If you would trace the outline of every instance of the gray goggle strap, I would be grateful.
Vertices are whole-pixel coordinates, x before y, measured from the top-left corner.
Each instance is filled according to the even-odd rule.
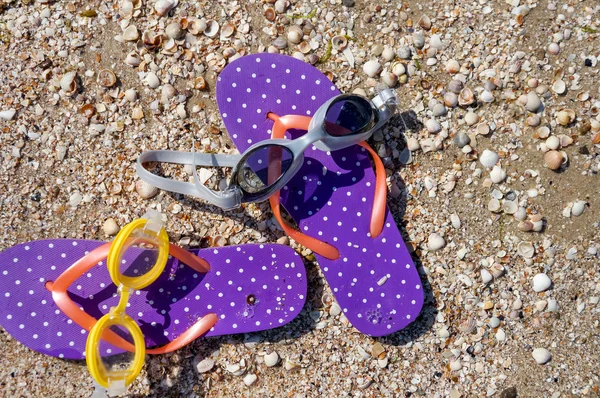
[[[200,182],[196,170],[196,166],[217,167],[236,167],[242,155],[212,154],[163,150],[144,151],[139,157],[136,164],[136,171],[139,177],[144,181],[160,189],[201,198],[215,205],[224,209],[231,209],[237,207],[241,204],[241,192],[234,190],[229,190],[216,192],[205,186]],[[145,169],[142,164],[150,162],[168,163],[186,165],[194,165],[193,171],[194,183],[182,182],[158,176]]]

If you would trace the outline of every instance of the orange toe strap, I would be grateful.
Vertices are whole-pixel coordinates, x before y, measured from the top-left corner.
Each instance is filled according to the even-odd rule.
[[[269,199],[272,210],[275,217],[278,221],[285,233],[300,244],[314,252],[330,260],[334,260],[340,257],[339,251],[333,246],[315,238],[309,236],[291,227],[282,219],[280,208],[280,191],[276,191]],[[289,129],[296,129],[307,130],[311,120],[309,116],[288,115],[280,117],[272,113],[268,113],[268,117],[275,122],[272,129],[272,138],[285,138],[285,132]],[[269,175],[280,176],[280,166],[278,170],[274,168],[269,167]]]
[[[77,324],[89,332],[98,320],[88,314],[72,301],[68,294],[67,290],[77,279],[99,263],[107,258],[111,243],[106,243],[93,250],[73,264],[66,270],[53,282],[46,282],[46,288],[52,292],[53,299],[60,310]],[[216,314],[210,313],[201,318],[193,325],[175,339],[163,346],[146,350],[151,354],[161,354],[174,351],[188,344],[211,329],[218,320]],[[184,263],[199,272],[206,273],[210,267],[206,261],[177,246],[170,244],[170,253]],[[135,352],[135,346],[124,339],[109,329],[105,329],[101,338],[114,346],[126,351]]]
[[[363,141],[358,144],[368,150],[372,157],[375,165],[376,183],[371,217],[370,228],[371,237],[375,238],[382,232],[383,228],[387,205],[386,199],[387,197],[387,189],[385,168],[381,159],[378,155],[367,142]]]

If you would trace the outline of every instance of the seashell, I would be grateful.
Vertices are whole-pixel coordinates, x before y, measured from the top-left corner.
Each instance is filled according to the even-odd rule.
[[[149,72],[144,79],[145,84],[152,88],[156,88],[160,85],[160,81],[156,74],[153,72]]]
[[[591,120],[590,125],[590,130],[593,132],[599,132],[600,130],[600,121],[596,120]]]
[[[562,134],[558,136],[558,137],[560,141],[560,147],[562,148],[567,147],[573,143],[573,139],[569,136]]]
[[[519,207],[518,206],[516,202],[511,200],[504,200],[502,203],[502,207],[503,211],[505,214],[514,215],[517,211]]]
[[[536,88],[538,86],[539,82],[537,78],[530,78],[527,83],[530,88]]]
[[[558,137],[554,136],[551,136],[547,138],[545,142],[547,148],[548,148],[551,150],[555,150],[559,148],[560,146],[560,140]]]
[[[437,120],[433,119],[429,119],[425,122],[425,126],[430,133],[438,133],[440,130],[441,132],[441,126],[439,122]]]
[[[173,85],[166,83],[168,84],[163,85],[162,89],[161,90],[161,96],[168,101],[176,95],[176,90]]]
[[[600,101],[593,104],[592,105],[589,112],[591,116],[597,116],[600,112]]]
[[[221,38],[228,38],[232,36],[235,32],[236,29],[234,25],[229,23],[226,23],[221,30]]]
[[[231,47],[228,47],[223,50],[223,57],[226,59],[228,59],[232,57],[237,53],[235,49]]]
[[[532,284],[533,290],[538,293],[546,290],[550,287],[552,283],[550,278],[544,273],[538,273],[533,277]]]
[[[154,8],[157,15],[162,16],[166,14],[178,5],[178,0],[158,0],[155,4]]]
[[[449,91],[444,94],[444,105],[451,108],[455,108],[458,104],[458,96],[453,92]]]
[[[246,386],[250,386],[254,384],[255,383],[257,379],[257,375],[252,373],[248,373],[243,379],[243,381]]]
[[[475,102],[475,98],[473,93],[469,88],[465,88],[460,91],[458,98],[459,105],[463,106],[464,107],[468,106],[474,103]]]
[[[419,32],[414,32],[412,35],[413,41],[413,45],[418,49],[422,49],[424,46],[425,42],[424,35],[422,31],[417,31]],[[409,57],[410,57],[410,51],[409,53]],[[408,58],[404,58],[407,59],[409,59]]]
[[[411,58],[412,52],[411,54],[411,49],[408,47],[404,46],[399,48],[397,53],[399,58],[407,60]]]
[[[142,36],[142,40],[144,45],[147,49],[153,49],[161,46],[163,41],[163,38],[161,34],[153,34],[153,32],[147,31],[145,32],[144,32]]]
[[[572,215],[575,216],[580,216],[584,212],[587,202],[579,200],[578,200],[574,202],[572,209]]]
[[[279,356],[276,351],[271,352],[271,353],[264,356],[265,365],[268,367],[272,367],[276,365],[279,361]]]
[[[102,227],[103,230],[106,236],[113,236],[117,234],[118,233],[120,229],[117,223],[113,218],[108,218],[104,223]]]
[[[185,33],[181,25],[177,22],[173,22],[169,24],[168,24],[165,29],[165,34],[170,38],[174,39],[178,39],[182,37]]]
[[[242,367],[238,364],[228,364],[227,363],[226,368],[227,371],[235,376],[240,376],[245,372],[245,368]]]
[[[419,141],[415,138],[414,137],[410,137],[407,141],[407,148],[411,151],[413,152],[419,149],[420,147]]]
[[[380,63],[376,60],[370,60],[363,65],[363,70],[366,75],[370,77],[375,77],[381,71],[381,67]]]
[[[459,72],[460,70],[460,65],[457,60],[451,59],[446,64],[445,68],[446,72],[450,73],[451,74],[455,74]]]
[[[473,125],[479,121],[479,115],[471,111],[468,111],[464,118],[464,119],[468,126],[472,126]]]
[[[278,13],[284,13],[289,5],[289,2],[286,0],[277,0],[275,3],[275,8]]]
[[[514,217],[516,220],[523,221],[526,219],[527,215],[526,209],[523,207],[519,207],[515,213],[514,212]]]
[[[490,91],[486,90],[484,90],[481,94],[480,98],[481,98],[482,101],[486,103],[490,103],[494,101],[494,97],[492,93]]]
[[[544,156],[544,165],[552,170],[558,170],[561,166],[564,160],[563,155],[559,152],[555,150],[549,150]]]
[[[71,71],[73,72],[68,72],[64,74],[60,81],[60,86],[63,91],[68,94],[72,94],[77,90],[76,73],[77,72]]]
[[[498,278],[502,276],[505,272],[505,267],[500,264],[493,264],[491,268],[491,273],[494,278]]]
[[[395,58],[395,54],[393,49],[390,47],[386,46],[383,51],[382,54],[383,59],[386,61],[391,61]]]
[[[443,104],[439,103],[437,103],[433,108],[432,112],[433,116],[442,116],[446,114],[447,112],[446,108]]]
[[[383,71],[381,75],[381,79],[384,84],[391,88],[395,87],[398,81],[398,77],[394,74],[390,72],[386,71]]]
[[[312,49],[312,48],[309,42],[305,41],[298,45],[298,48],[302,54],[308,54]]]
[[[426,15],[423,15],[419,21],[419,26],[425,30],[428,31],[431,29],[431,22],[430,18]]]
[[[213,369],[215,362],[212,358],[206,358],[201,361],[197,362],[196,369],[198,373],[206,373]]]
[[[91,104],[85,104],[79,109],[79,113],[80,113],[85,117],[89,119],[90,118],[96,113],[96,108]]]
[[[98,78],[97,79],[98,83],[104,87],[112,87],[116,82],[116,77],[114,73],[110,70],[106,69],[102,69],[98,74]]]
[[[498,199],[494,198],[492,198],[488,203],[487,207],[490,212],[498,213],[501,209],[501,205]]]
[[[479,158],[480,163],[484,166],[484,167],[489,168],[493,167],[498,162],[499,158],[498,154],[490,150],[485,149]]]
[[[481,269],[480,272],[481,278],[483,283],[486,284],[490,283],[493,279],[493,277],[491,273],[487,270],[485,269]]]
[[[278,50],[282,50],[286,48],[287,46],[287,41],[284,37],[280,36],[273,42],[273,46],[277,48]]]
[[[573,110],[569,109],[562,109],[557,113],[556,120],[560,125],[566,126],[573,122],[575,120],[576,116],[575,112]]]
[[[334,36],[331,40],[332,45],[336,50],[341,51],[346,48],[346,47],[348,43],[347,38],[341,35],[336,35],[338,36]]]
[[[122,185],[118,183],[115,183],[110,187],[109,192],[114,195],[120,194],[122,191]]]
[[[276,18],[276,13],[274,9],[272,8],[267,8],[265,11],[264,15],[267,20],[271,22],[273,22]]]
[[[499,166],[494,166],[490,174],[491,181],[497,184],[501,183],[502,182],[506,179],[507,175],[505,171]]]
[[[526,97],[526,102],[525,107],[528,111],[533,112],[537,112],[540,108],[542,105],[542,103],[538,96],[533,92],[529,92]]]
[[[484,136],[490,133],[490,127],[487,123],[483,122],[477,125],[476,130],[477,133]]]
[[[142,180],[138,180],[135,184],[135,188],[138,194],[144,199],[149,199],[155,196],[158,192],[158,188],[155,187]]]
[[[448,89],[452,92],[456,94],[459,94],[464,87],[463,82],[459,80],[453,79],[448,84]]]
[[[431,251],[436,251],[442,249],[446,244],[446,243],[443,237],[436,233],[432,233],[428,238],[428,242],[427,249]]]
[[[226,245],[227,243],[227,239],[222,236],[218,235],[219,236],[215,236],[210,243],[211,245],[211,247],[222,247]]]
[[[205,80],[204,77],[200,76],[194,79],[194,86],[196,89],[203,90],[207,88],[207,85]]]
[[[469,144],[470,144],[470,138],[466,133],[462,132],[458,132],[454,137],[453,140],[454,144],[459,148],[462,148]]]
[[[523,232],[529,232],[533,230],[534,228],[534,224],[530,221],[523,221],[518,224],[518,229]]]
[[[188,19],[187,31],[192,34],[194,35],[198,35],[200,33],[205,31],[207,26],[206,22],[202,19],[192,18],[193,19]]]
[[[405,65],[399,62],[398,62],[394,64],[392,68],[392,74],[393,72],[396,76],[400,76],[405,74],[406,73],[406,69]]]
[[[550,133],[550,129],[546,126],[541,126],[543,127],[538,128],[535,134],[534,133],[534,137],[540,139],[544,139],[548,137]]]
[[[560,52],[560,48],[558,44],[556,43],[551,43],[548,47],[548,52],[551,54],[556,55]]]
[[[142,61],[140,56],[137,52],[133,51],[132,51],[127,54],[127,55],[125,59],[125,63],[131,66],[138,67]]]
[[[566,83],[562,80],[557,80],[552,84],[551,88],[556,94],[560,95],[565,93],[566,89]]]
[[[204,31],[204,34],[208,37],[212,38],[216,36],[218,34],[220,26],[219,25],[216,21],[212,20],[208,20],[207,22],[206,20],[206,26],[207,25]]]
[[[509,73],[511,73],[515,74],[520,72],[522,67],[522,63],[520,60],[516,60],[516,61],[512,63],[509,69]]]
[[[538,127],[541,122],[541,117],[538,115],[540,114],[536,114],[529,116],[526,120],[526,124],[530,127]]]
[[[119,9],[120,16],[125,19],[129,19],[133,16],[134,6],[132,2],[127,0],[121,3]]]
[[[534,246],[531,242],[521,241],[517,246],[517,253],[523,257],[526,258],[531,258],[534,256],[535,252]]]
[[[143,110],[139,107],[135,107],[132,111],[132,119],[136,120],[140,120],[143,119],[144,115]]]
[[[551,356],[550,352],[546,349],[542,348],[537,348],[532,351],[532,356],[536,362],[538,364],[542,365],[550,361],[551,360]]]
[[[530,218],[530,220],[533,224],[533,231],[538,232],[542,231],[544,225],[544,221],[541,215],[537,214]]]
[[[290,28],[288,32],[287,38],[291,43],[296,44],[300,43],[303,39],[304,33],[300,27],[296,25],[295,25],[291,27]],[[332,40],[332,44],[335,45],[333,41],[333,38]]]
[[[469,318],[459,324],[458,329],[462,332],[468,334],[475,330],[476,326],[476,322],[473,318]]]
[[[592,137],[592,143],[595,144],[600,144],[600,131],[593,135]]]
[[[582,92],[577,94],[577,97],[580,102],[584,102],[588,100],[590,97],[590,96],[589,92]]]
[[[123,32],[122,36],[125,41],[134,41],[138,39],[139,37],[139,33],[137,27],[134,25],[129,25]]]

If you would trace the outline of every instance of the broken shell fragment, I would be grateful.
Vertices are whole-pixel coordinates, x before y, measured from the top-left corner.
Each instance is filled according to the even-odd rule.
[[[341,51],[347,47],[348,42],[345,36],[339,35],[332,37],[332,46],[339,51]]]
[[[155,11],[157,15],[162,16],[166,14],[178,5],[178,0],[158,0],[155,5]]]
[[[129,41],[134,41],[138,39],[139,37],[139,33],[136,26],[134,25],[129,25],[123,32],[122,36],[124,40]]]
[[[142,61],[140,56],[136,51],[132,51],[127,54],[127,55],[125,59],[125,63],[131,66],[132,66],[136,67],[140,65]]]
[[[535,250],[533,244],[530,242],[523,241],[518,244],[517,249],[518,254],[525,258],[531,258],[535,255]]]
[[[110,70],[106,69],[102,69],[98,74],[98,83],[104,87],[108,88],[113,86],[116,82],[116,78],[115,73]]]
[[[218,34],[220,26],[217,22],[213,20],[210,20],[206,22],[206,29],[204,30],[204,34],[208,37],[212,38],[216,36]]]

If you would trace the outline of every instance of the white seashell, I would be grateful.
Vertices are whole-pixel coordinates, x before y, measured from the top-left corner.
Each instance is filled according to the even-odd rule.
[[[458,104],[458,99],[457,95],[454,92],[448,91],[444,94],[444,102],[445,106],[452,108],[455,108]]]
[[[144,118],[144,114],[142,108],[138,107],[134,107],[132,111],[132,119],[136,120],[140,120]]]
[[[498,199],[494,198],[492,198],[488,203],[487,207],[490,212],[496,213],[500,211],[501,207],[501,205]]]
[[[482,101],[486,103],[490,103],[494,101],[494,97],[492,93],[490,91],[486,90],[485,90],[481,93],[480,97]]]
[[[12,120],[15,114],[16,114],[16,110],[14,109],[8,109],[10,110],[1,111],[0,114],[0,119],[3,120],[8,121]]]
[[[531,258],[533,257],[535,253],[535,249],[532,243],[531,242],[521,241],[517,246],[517,250],[518,254],[525,258]]]
[[[454,371],[458,371],[462,369],[462,364],[460,360],[458,359],[451,361],[449,365],[451,370]]]
[[[131,66],[135,67],[140,65],[142,60],[140,56],[137,52],[133,51],[132,51],[127,54],[127,55],[125,59],[125,63]]]
[[[113,236],[117,234],[120,229],[117,223],[113,218],[108,218],[104,223],[102,227],[102,228],[104,232],[107,236]]]
[[[392,73],[387,71],[383,71],[381,75],[381,79],[384,84],[389,87],[392,88],[396,85],[398,81],[398,77],[396,75]]]
[[[415,151],[419,149],[420,147],[419,141],[416,138],[412,137],[407,140],[407,148],[411,151]]]
[[[484,167],[489,168],[493,167],[498,162],[499,158],[498,154],[490,150],[485,149],[487,150],[484,150],[479,159],[480,162]]]
[[[132,2],[127,0],[128,1],[123,1],[120,6],[120,14],[124,19],[128,19],[132,17],[134,8],[134,6]]]
[[[178,39],[182,37],[185,33],[182,28],[180,24],[177,22],[173,22],[166,26],[165,30],[165,34],[170,38],[174,39]]]
[[[505,171],[499,166],[494,166],[490,174],[491,181],[497,184],[501,183],[502,182],[506,179],[507,175]]]
[[[68,72],[64,74],[60,81],[60,86],[63,91],[67,92],[71,92],[73,89],[73,84],[75,80],[76,74],[76,72],[72,71],[73,72]]]
[[[558,305],[556,299],[552,298],[548,298],[547,301],[547,310],[551,312],[553,312],[557,311],[558,307]]]
[[[389,47],[385,47],[382,53],[382,56],[384,60],[389,61],[393,60],[395,56],[394,50],[393,49]]]
[[[208,372],[214,367],[215,363],[215,361],[211,358],[206,358],[202,360],[196,365],[196,369],[198,373],[204,373]]]
[[[440,130],[441,132],[441,126],[439,122],[437,120],[433,119],[429,119],[425,122],[425,126],[430,133],[438,133]]]
[[[265,365],[268,367],[272,367],[276,365],[279,361],[279,356],[276,351],[271,352],[271,353],[264,356]]]
[[[156,3],[154,8],[157,14],[157,15],[162,16],[166,14],[178,5],[178,0],[158,0]]]
[[[443,237],[436,233],[432,233],[429,237],[428,240],[428,244],[427,249],[431,251],[436,251],[442,249],[445,245],[446,243]]]
[[[503,212],[507,214],[511,215],[515,214],[518,209],[518,205],[516,202],[509,200],[504,200],[502,204]]]
[[[177,93],[175,87],[168,83],[164,85],[163,86],[161,90],[161,97],[167,101],[174,97]]]
[[[206,20],[206,27],[204,31],[204,34],[208,37],[212,38],[216,36],[218,34],[219,30],[219,25],[216,21],[212,20],[208,20],[207,22]]]
[[[546,126],[541,126],[543,127],[538,128],[536,132],[536,134],[537,138],[542,139],[544,139],[548,137],[550,133],[550,129]]]
[[[470,111],[465,115],[464,119],[468,126],[471,126],[475,124],[479,121],[479,115],[475,114],[477,113]]]
[[[563,126],[565,126],[569,124],[575,120],[576,115],[574,111],[570,109],[561,109],[557,114],[556,119],[559,124]]]
[[[531,112],[537,112],[540,108],[542,105],[542,103],[538,96],[533,92],[529,92],[527,95],[527,100],[525,106],[526,109]]]
[[[506,339],[506,335],[503,329],[498,329],[498,330],[495,335],[497,341],[502,342],[504,342]]]
[[[470,144],[470,138],[466,133],[462,132],[459,132],[454,136],[453,140],[454,144],[459,148],[462,148]]]
[[[393,72],[396,76],[400,76],[405,74],[406,73],[406,69],[405,65],[399,62],[398,62],[394,64],[392,68],[392,74]]]
[[[452,214],[450,217],[451,223],[453,227],[453,228],[457,229],[461,227],[461,223],[460,219],[457,214]]]
[[[286,358],[286,360],[284,364],[284,368],[289,371],[299,367],[299,365],[291,360]]]
[[[257,375],[252,373],[248,374],[243,378],[243,381],[246,386],[250,386],[254,384],[255,383],[257,379]]]
[[[537,364],[544,364],[550,361],[551,357],[551,356],[550,352],[546,349],[542,348],[537,348],[533,350],[532,355]]]
[[[538,273],[533,277],[532,282],[532,287],[535,292],[541,292],[545,291],[550,288],[550,287],[552,283],[551,279],[544,273]]]
[[[499,318],[495,317],[491,317],[493,318],[490,318],[489,326],[492,328],[495,328],[499,326],[500,325],[500,321]]]
[[[411,58],[411,51],[409,47],[403,46],[404,47],[400,47],[397,53],[399,58],[407,60]]]
[[[555,150],[559,148],[560,146],[560,141],[558,137],[554,136],[551,136],[546,139],[545,143],[548,149],[553,150]]]
[[[152,88],[156,88],[160,85],[160,81],[156,74],[153,72],[149,72],[144,79],[145,84]]]
[[[514,217],[516,220],[523,221],[526,219],[527,215],[526,209],[523,207],[519,207],[515,213],[514,212]]]
[[[458,329],[462,332],[469,334],[470,333],[474,330],[476,326],[476,322],[473,318],[469,318],[459,324]]]
[[[295,25],[294,25],[289,29],[287,37],[290,42],[294,44],[298,44],[302,41],[304,34],[302,30],[299,26]]]
[[[133,89],[129,89],[124,92],[124,94],[125,98],[130,102],[135,102],[137,99],[137,92]]]
[[[500,264],[494,264],[491,268],[491,273],[494,278],[498,278],[502,276],[504,274],[505,270],[504,266],[503,266]]]
[[[558,44],[556,43],[551,43],[548,47],[548,52],[551,54],[556,55],[560,52],[560,48]]]
[[[558,136],[558,137],[560,141],[560,147],[566,147],[572,144],[573,143],[573,139],[569,136],[562,134]]]
[[[480,272],[482,280],[483,283],[486,284],[490,283],[493,279],[493,277],[491,273],[487,270],[486,269],[482,269]]]
[[[490,133],[490,127],[487,123],[483,122],[481,123],[479,123],[476,128],[477,134],[485,136],[486,135]]]
[[[443,48],[443,43],[441,40],[440,36],[437,34],[433,34],[430,39],[430,46],[433,48],[440,50]]]
[[[521,231],[525,232],[529,232],[533,230],[534,226],[532,222],[530,221],[522,221],[522,222],[518,224],[518,229]]]
[[[453,79],[448,84],[448,90],[456,94],[458,94],[463,90],[464,86],[463,82],[461,80]]]
[[[329,312],[330,316],[334,317],[339,315],[342,311],[341,307],[336,303],[338,302],[333,302],[331,305]]]
[[[572,210],[572,215],[575,216],[580,216],[584,212],[586,204],[588,204],[584,201],[578,200],[576,200],[573,205]]]
[[[158,188],[155,187],[142,180],[138,180],[135,184],[135,188],[138,193],[141,197],[145,199],[149,199],[155,196],[158,192]]]
[[[454,74],[458,73],[460,70],[460,65],[457,60],[451,59],[453,60],[449,60],[446,64],[445,70],[449,73]]]
[[[541,122],[541,118],[539,114],[534,114],[526,118],[526,125],[532,127],[538,127]]]
[[[553,83],[551,88],[555,93],[560,95],[565,93],[566,89],[566,83],[562,80],[558,79],[560,80],[557,80]]]
[[[137,27],[134,25],[130,25],[124,30],[122,35],[124,40],[129,41],[134,41],[138,39],[139,37],[139,33]]]
[[[370,77],[375,77],[381,71],[381,67],[380,63],[376,60],[370,60],[363,65],[363,70],[366,75]]]
[[[432,112],[433,116],[435,116],[437,117],[445,115],[447,112],[447,110],[445,106],[441,103],[436,103],[433,107]]]

